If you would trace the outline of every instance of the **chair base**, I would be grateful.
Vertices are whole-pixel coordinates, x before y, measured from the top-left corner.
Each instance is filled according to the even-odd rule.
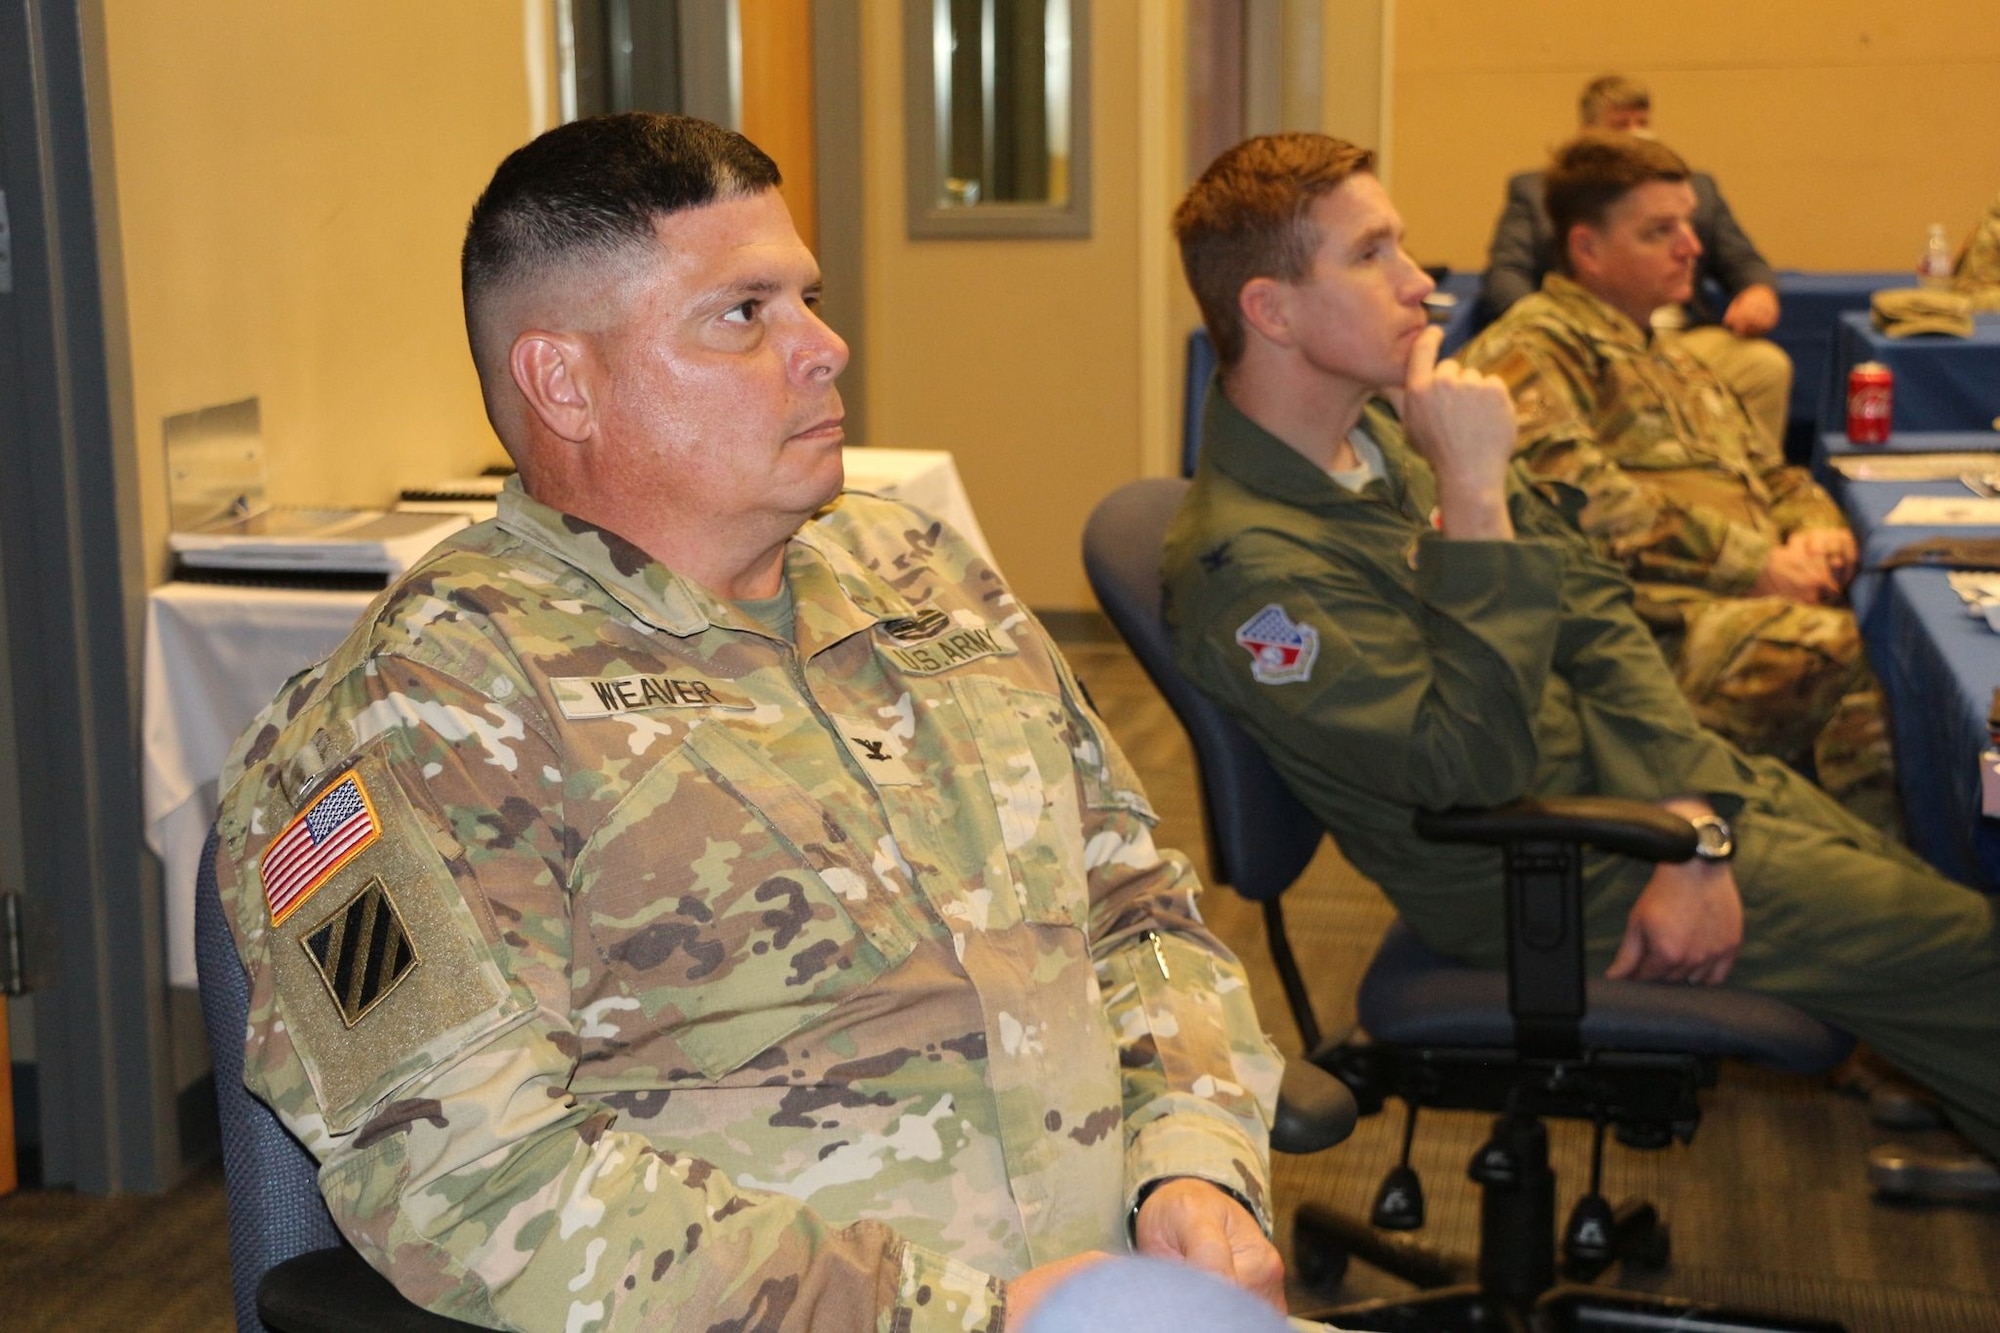
[[[1557,1286],[1554,1173],[1549,1162],[1547,1128],[1537,1116],[1512,1111],[1495,1118],[1492,1138],[1475,1154],[1471,1174],[1481,1192],[1481,1246],[1476,1270],[1406,1236],[1385,1233],[1315,1203],[1301,1204],[1293,1222],[1293,1262],[1299,1277],[1324,1292],[1340,1280],[1350,1255],[1429,1291],[1404,1299],[1377,1300],[1332,1309],[1320,1316],[1343,1330],[1519,1330],[1523,1333],[1642,1333],[1646,1330],[1710,1333],[1765,1330],[1775,1333],[1840,1333],[1841,1325],[1756,1310],[1714,1307],[1675,1298],[1634,1295],[1580,1285],[1616,1262],[1658,1267],[1668,1256],[1668,1235],[1653,1206],[1632,1199],[1612,1215],[1609,1238],[1587,1263],[1570,1254],[1562,1271],[1574,1281]]]
[[[1489,1297],[1474,1287],[1446,1288],[1402,1300],[1378,1300],[1313,1312],[1305,1316],[1361,1333],[1557,1333],[1846,1333],[1844,1324],[1656,1296],[1645,1296],[1589,1287],[1563,1286],[1552,1289],[1526,1308]]]
[[[404,1298],[385,1277],[369,1266],[352,1248],[343,1245],[300,1254],[268,1270],[258,1286],[257,1301],[259,1319],[274,1333],[458,1333],[479,1327],[422,1309]]]

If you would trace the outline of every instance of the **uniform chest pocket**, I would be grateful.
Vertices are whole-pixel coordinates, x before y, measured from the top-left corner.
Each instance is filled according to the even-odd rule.
[[[1653,471],[1673,471],[1702,466],[1707,460],[1693,452],[1683,437],[1681,425],[1657,407],[1645,406],[1636,409],[1636,418],[1620,435],[1620,442],[1616,451],[1618,463],[1627,469]]]
[[[599,1010],[621,1027],[627,1021],[667,1032],[707,1078],[720,1078],[822,1016],[908,956],[916,937],[875,872],[861,839],[724,725],[696,727],[678,753],[638,783],[592,840],[590,875],[574,907],[614,984],[592,988]]]
[[[1025,920],[1085,927],[1088,916],[1081,805],[1073,749],[1079,738],[1074,721],[1059,697],[982,676],[968,675],[950,681],[955,702],[972,725],[994,820],[987,855],[989,885],[996,900],[1011,901]]]

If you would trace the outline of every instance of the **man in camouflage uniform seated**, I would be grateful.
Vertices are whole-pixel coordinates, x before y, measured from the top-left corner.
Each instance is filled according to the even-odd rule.
[[[1690,222],[1701,244],[1689,300],[1652,312],[1656,334],[1694,354],[1742,399],[1751,418],[1777,442],[1785,437],[1794,370],[1788,354],[1767,336],[1782,317],[1776,273],[1741,226],[1712,174],[1696,171],[1688,177],[1696,199]],[[1514,174],[1508,179],[1505,203],[1491,239],[1479,300],[1489,321],[1534,292],[1557,263],[1561,246],[1545,211],[1543,171]],[[1578,97],[1579,131],[1602,129],[1652,138],[1652,101],[1648,88],[1630,77],[1614,74],[1592,79]],[[1708,302],[1707,288],[1712,281],[1728,302],[1718,313]]]
[[[1562,241],[1559,268],[1463,351],[1463,362],[1499,377],[1513,394],[1520,458],[1537,481],[1576,488],[1585,498],[1583,530],[1637,582],[1641,608],[1701,721],[1753,753],[1770,754],[1808,771],[1855,812],[1886,830],[1898,825],[1883,701],[1844,595],[1855,569],[1856,545],[1836,504],[1801,468],[1792,467],[1705,363],[1650,333],[1650,311],[1687,298],[1700,245],[1688,223],[1695,199],[1683,160],[1657,142],[1597,130],[1559,148],[1547,174],[1546,206]]]
[[[841,488],[843,342],[817,318],[819,273],[792,227],[771,161],[740,136],[688,118],[633,114],[563,125],[507,158],[475,209],[462,256],[469,332],[490,419],[519,468],[492,520],[444,542],[379,599],[332,657],[297,676],[239,742],[225,772],[218,879],[253,987],[245,1080],[323,1162],[322,1190],[343,1233],[414,1301],[466,1320],[503,1327],[989,1330],[1015,1326],[1057,1279],[1113,1250],[1181,1257],[1277,1302],[1283,1274],[1268,1233],[1267,1132],[1280,1064],[1257,1024],[1240,966],[1199,921],[1188,862],[1151,844],[1152,814],[1128,766],[1040,627],[964,540],[918,511]]]

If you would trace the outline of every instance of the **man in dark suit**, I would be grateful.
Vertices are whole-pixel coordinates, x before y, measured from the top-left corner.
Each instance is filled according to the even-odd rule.
[[[1692,297],[1682,306],[1655,316],[1656,327],[1671,331],[1678,316],[1680,345],[1704,361],[1744,402],[1754,421],[1777,443],[1782,446],[1792,379],[1790,357],[1765,337],[1781,315],[1773,270],[1742,230],[1711,175],[1695,171],[1690,180],[1695,192],[1694,229],[1702,248]],[[1496,318],[1515,302],[1538,289],[1544,276],[1555,267],[1555,236],[1545,209],[1543,172],[1519,172],[1508,180],[1506,202],[1491,241],[1480,297],[1487,320]],[[1642,84],[1619,75],[1606,75],[1587,84],[1578,103],[1581,128],[1620,131],[1650,138],[1650,94]],[[1718,315],[1707,302],[1705,289],[1710,279],[1721,288],[1729,303]]]

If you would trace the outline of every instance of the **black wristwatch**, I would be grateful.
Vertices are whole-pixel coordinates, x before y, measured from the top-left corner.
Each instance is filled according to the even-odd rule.
[[[1697,835],[1695,856],[1710,862],[1728,861],[1734,856],[1735,846],[1731,827],[1719,814],[1707,813],[1693,817],[1690,821]]]

